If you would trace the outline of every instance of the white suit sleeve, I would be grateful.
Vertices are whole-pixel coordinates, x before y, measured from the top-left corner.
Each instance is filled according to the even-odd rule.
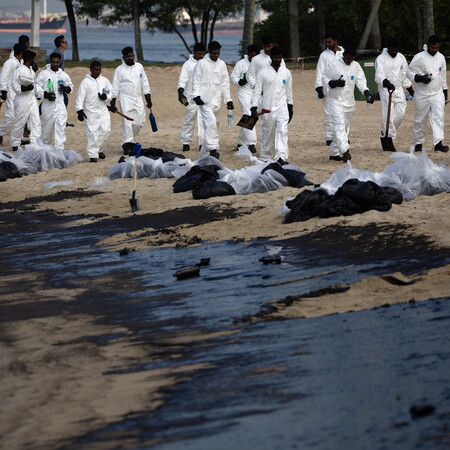
[[[230,101],[232,101],[232,100],[230,92],[230,81],[228,71],[225,63],[223,61],[222,70],[222,77],[221,86],[223,98],[225,104]]]
[[[40,72],[36,80],[35,89],[35,94],[38,99],[42,99],[44,94],[44,85],[45,83],[44,72]]]
[[[292,82],[292,74],[288,69],[287,71],[286,84],[285,89],[286,87],[286,92],[287,104],[289,104],[293,105],[293,101]]]
[[[142,67],[142,76],[141,80],[142,86],[142,91],[143,95],[150,94],[151,94],[151,90],[149,81],[144,69],[143,65]]]
[[[442,89],[444,90],[448,89],[447,84],[446,73],[447,75],[446,61],[444,55],[442,58],[443,61],[442,66],[442,70],[440,73],[442,80]]]
[[[180,88],[185,89],[187,83],[189,79],[189,75],[188,62],[185,62],[182,66],[181,72],[179,78],[177,88],[178,89]]]
[[[0,90],[5,91],[6,91],[10,82],[12,74],[14,71],[14,66],[11,64],[7,64],[5,61],[5,63],[2,70],[0,74]]]
[[[326,68],[327,64],[325,54],[323,51],[322,53],[319,57],[319,58],[316,69],[315,88],[323,86],[323,74]]]
[[[117,98],[119,96],[120,86],[120,77],[121,79],[120,72],[120,66],[118,66],[115,70],[113,75],[112,88],[112,94],[113,98]]]
[[[200,87],[201,77],[202,67],[199,61],[195,67],[193,71],[192,78],[192,90],[191,97],[194,98],[200,96]]]
[[[363,71],[359,63],[357,63],[356,84],[357,87],[363,95],[366,90],[368,90],[367,81]]]
[[[106,83],[108,93],[107,94],[107,100],[105,101],[111,101],[113,97],[114,98],[114,91],[112,85],[108,79],[106,77],[105,79],[105,85]]]
[[[73,84],[70,77],[69,76],[66,72],[63,72],[63,75],[64,85],[70,87],[71,89],[71,93],[70,91],[69,95],[73,92],[74,88]]]
[[[76,99],[75,106],[75,110],[78,111],[84,109],[84,104],[86,93],[86,89],[84,81],[82,81],[79,87]]]
[[[239,81],[242,75],[242,71],[240,61],[238,61],[235,65],[232,72],[230,76],[231,83],[235,85],[239,85]]]
[[[253,58],[248,69],[246,76],[248,83],[252,89],[255,87],[256,81],[255,64],[253,60]]]
[[[376,58],[375,63],[375,81],[381,88],[383,84],[383,80],[387,78],[385,74],[385,69],[383,59],[381,54],[380,56]],[[390,81],[392,82],[393,81],[389,80]]]
[[[416,54],[408,67],[407,74],[408,79],[411,81],[415,81],[414,79],[416,74],[418,74],[418,70],[420,70],[420,58],[418,53],[417,56]],[[423,76],[423,73],[419,74]]]
[[[251,100],[251,107],[257,107],[260,99],[263,92],[263,88],[262,83],[263,85],[262,77],[261,73],[258,73],[256,77],[255,83]]]

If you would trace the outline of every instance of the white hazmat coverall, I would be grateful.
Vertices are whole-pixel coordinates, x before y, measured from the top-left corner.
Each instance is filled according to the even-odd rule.
[[[134,143],[134,137],[138,135],[145,122],[146,113],[142,96],[151,93],[150,85],[142,64],[135,62],[132,66],[128,66],[124,60],[121,65],[116,68],[114,72],[112,85],[114,92],[114,97],[119,97],[121,112],[126,115],[134,119],[134,121],[129,121],[122,117],[122,127],[121,131],[122,143]]]
[[[408,68],[407,75],[410,80],[414,81],[415,75],[429,75],[432,81],[427,84],[423,83],[416,83],[416,88],[414,97],[415,103],[415,114],[413,128],[413,145],[423,144],[425,140],[425,119],[428,114],[433,134],[433,146],[444,140],[444,123],[445,99],[443,90],[447,89],[446,72],[446,61],[444,56],[439,51],[433,56],[429,54],[427,49],[415,55]]]
[[[341,155],[349,149],[348,138],[350,121],[355,110],[355,99],[354,94],[355,84],[362,94],[368,89],[367,82],[364,73],[359,63],[354,60],[349,66],[344,62],[343,58],[340,58],[325,69],[323,77],[323,86],[326,90],[330,100],[330,112],[332,116],[334,133],[330,149],[330,155]],[[328,84],[330,80],[337,80],[342,78],[346,83],[344,87],[336,87],[331,89]]]
[[[193,72],[198,62],[194,57],[194,55],[190,55],[189,59],[183,64],[178,83],[177,88],[184,88],[184,95],[189,103],[185,108],[183,121],[181,131],[181,143],[184,145],[190,145],[192,142],[193,132],[196,119],[197,119],[198,128],[198,137],[199,147],[202,143],[203,137],[203,129],[201,125],[201,120],[199,111],[199,107],[192,99],[192,82]]]
[[[11,78],[13,73],[21,63],[16,57],[10,56],[3,66],[2,70],[0,74],[0,91],[7,91],[7,98],[3,107],[4,111],[4,115],[3,120],[0,125],[0,136],[4,136],[10,133],[11,128],[14,118],[14,98],[16,94],[12,87]]]
[[[111,129],[111,125],[110,114],[105,102],[111,100],[113,91],[112,86],[108,79],[101,75],[95,79],[88,73],[81,82],[79,87],[75,104],[76,111],[83,110],[87,117],[84,121],[85,122],[87,139],[87,151],[89,158],[98,158],[101,146],[108,139]],[[108,98],[104,101],[98,97],[98,93],[106,93]]]
[[[266,160],[272,158],[276,160],[280,158],[286,161],[289,157],[288,144],[288,123],[289,119],[288,104],[293,104],[292,85],[292,75],[285,65],[281,65],[277,72],[270,64],[258,72],[251,102],[251,107],[257,107],[261,101],[261,94],[264,93],[261,104],[261,108],[272,112],[261,115],[261,145],[260,158]]]
[[[192,98],[200,96],[205,105],[200,105],[200,112],[204,134],[204,138],[202,148],[202,152],[208,152],[219,149],[219,137],[216,118],[220,107],[221,98],[223,97],[224,103],[231,101],[229,76],[226,65],[220,58],[216,61],[212,61],[208,53],[204,58],[198,61],[193,73]]]
[[[323,73],[330,64],[340,58],[344,52],[344,48],[341,47],[336,53],[331,50],[327,49],[320,54],[316,70],[315,88],[319,87],[323,87],[324,97],[322,100],[322,104],[324,113],[324,119],[323,123],[324,127],[324,137],[326,141],[330,141],[333,139],[334,131],[332,117],[330,111],[329,98],[326,94],[327,90],[323,85]],[[333,153],[329,146],[328,149],[330,156],[336,156],[336,149]]]
[[[11,78],[12,87],[15,93],[14,104],[14,119],[11,131],[11,138],[10,143],[11,147],[19,147],[23,133],[24,128],[28,121],[30,131],[30,142],[35,145],[40,141],[41,129],[38,104],[34,90],[22,92],[21,86],[35,85],[35,74],[32,68],[21,64],[15,70]]]
[[[403,89],[411,87],[411,81],[407,78],[406,74],[408,66],[406,59],[403,54],[399,53],[393,58],[388,52],[388,48],[384,48],[382,54],[378,56],[375,62],[375,80],[379,88],[379,94],[382,108],[381,131],[383,136],[385,135],[389,94],[387,88],[383,87],[383,79],[387,79],[396,87],[392,94],[392,98],[389,129],[389,137],[396,140],[397,134],[397,130],[404,118],[406,109],[406,100]]]
[[[239,81],[247,74],[250,64],[247,54],[244,58],[237,62],[231,74],[230,78],[232,83],[237,86],[237,96],[242,114],[250,115],[251,100],[253,91],[247,79],[247,83],[242,86],[239,85]],[[254,145],[257,141],[256,132],[255,127],[251,130],[241,127],[238,138],[238,145]]]
[[[54,131],[54,144],[57,149],[63,150],[66,139],[65,130],[68,116],[66,107],[64,103],[64,94],[57,92],[60,85],[69,86],[73,91],[73,84],[68,74],[59,68],[56,72],[50,69],[50,64],[47,64],[45,69],[39,73],[36,82],[36,96],[43,99],[41,106],[42,116],[42,139],[44,143],[51,145]],[[53,102],[43,97],[45,91],[49,92],[49,79],[53,85],[53,93],[57,96]]]

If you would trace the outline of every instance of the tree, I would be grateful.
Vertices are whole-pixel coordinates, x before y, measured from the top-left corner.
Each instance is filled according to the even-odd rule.
[[[79,61],[79,56],[77,36],[76,23],[76,19],[72,0],[64,0],[71,32],[72,48],[72,61]]]
[[[290,54],[291,58],[297,59],[300,55],[299,25],[299,18],[298,5],[297,0],[287,0],[288,2],[289,27],[290,41]]]
[[[368,39],[370,33],[374,25],[375,21],[377,18],[378,9],[380,5],[382,0],[373,0],[372,2],[370,14],[367,20],[367,22],[362,36],[358,46],[358,49],[364,49],[366,46]]]
[[[247,47],[253,42],[254,24],[255,4],[255,0],[245,0],[244,24],[242,44],[242,54],[245,54]]]
[[[423,3],[424,9],[423,13],[424,25],[424,31],[425,39],[428,39],[428,37],[435,34],[434,17],[434,9],[433,0],[424,0]]]

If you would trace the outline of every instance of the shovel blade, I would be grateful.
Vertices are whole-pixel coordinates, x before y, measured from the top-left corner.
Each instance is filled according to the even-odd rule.
[[[393,141],[391,137],[381,137],[380,139],[383,151],[397,152],[396,151]]]
[[[133,197],[129,200],[132,212],[135,212],[140,210],[138,204],[137,199],[135,197],[135,191],[133,191],[132,196]]]
[[[241,118],[237,124],[237,125],[246,129],[252,130],[258,120],[258,117],[251,116],[246,114],[244,114]]]

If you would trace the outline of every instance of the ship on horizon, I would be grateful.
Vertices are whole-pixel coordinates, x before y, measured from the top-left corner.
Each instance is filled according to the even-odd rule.
[[[0,32],[29,33],[31,32],[31,18],[22,14],[21,16],[7,17],[0,18]],[[41,15],[40,24],[40,32],[45,33],[49,33],[62,34],[67,32],[67,28],[64,28],[64,24],[68,16],[64,15],[55,14],[53,15],[49,15],[45,18]]]

